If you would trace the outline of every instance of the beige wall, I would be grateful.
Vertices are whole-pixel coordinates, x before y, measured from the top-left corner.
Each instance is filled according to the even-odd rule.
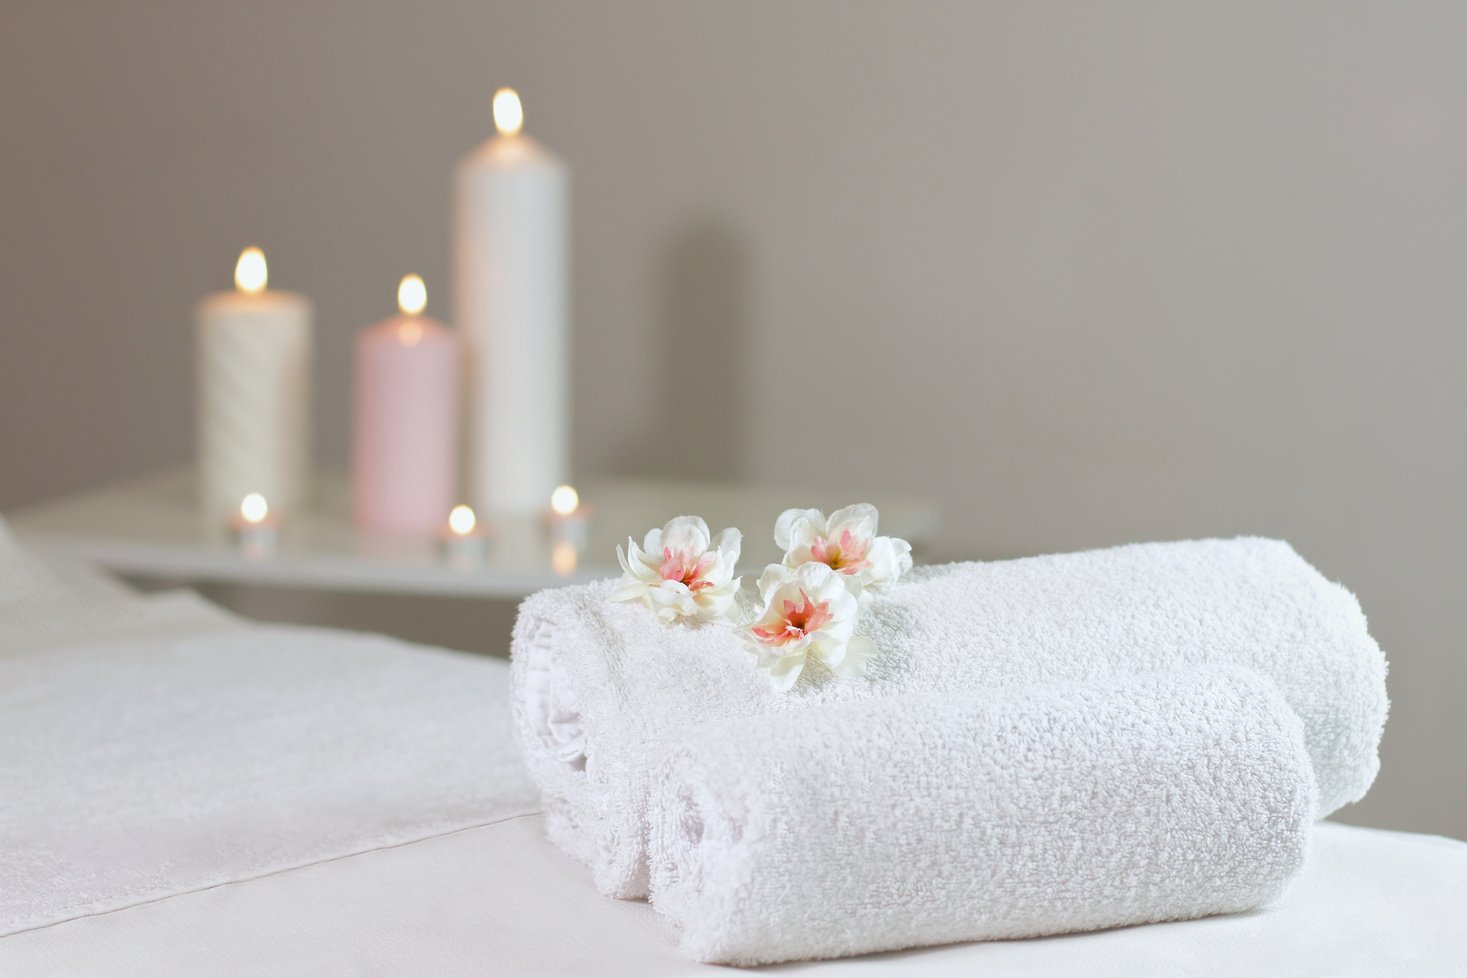
[[[1467,592],[1463,363],[1467,356],[1467,8],[1460,4],[490,3],[6,3],[0,20],[0,507],[186,458],[191,442],[190,305],[203,290],[224,286],[243,243],[265,246],[277,284],[310,292],[319,306],[318,440],[327,461],[345,461],[350,340],[357,328],[389,311],[399,274],[422,271],[438,312],[447,314],[448,169],[487,130],[489,93],[501,83],[520,87],[531,131],[570,160],[576,175],[577,461],[581,471],[609,469],[922,488],[945,507],[944,555],[1002,556],[1146,539],[1249,532],[1281,536],[1358,593],[1392,662],[1393,709],[1377,791],[1351,815],[1359,821],[1467,835],[1467,652],[1455,614]]]

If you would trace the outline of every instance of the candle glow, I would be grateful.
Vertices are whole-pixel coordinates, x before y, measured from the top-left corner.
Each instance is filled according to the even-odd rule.
[[[400,282],[397,295],[399,309],[404,315],[411,316],[421,315],[426,306],[426,291],[425,284],[422,278],[415,274],[410,274],[403,277]]]
[[[466,536],[474,531],[477,521],[474,511],[469,506],[461,504],[454,506],[449,515],[449,527],[452,533],[458,536]]]
[[[579,504],[578,492],[571,485],[560,485],[551,493],[550,504],[553,511],[560,516],[569,516],[576,512]]]
[[[402,346],[413,347],[419,344],[423,337],[423,329],[417,318],[426,307],[426,289],[422,278],[415,274],[409,274],[401,280],[398,291],[398,302],[399,310],[406,319],[400,323],[397,332],[397,337]]]
[[[496,128],[501,135],[512,136],[519,134],[523,125],[523,109],[518,94],[512,88],[501,88],[494,95],[492,106],[493,115]]]
[[[247,524],[256,525],[262,523],[268,515],[269,509],[266,499],[259,493],[251,493],[246,495],[240,503],[240,516]]]
[[[258,294],[265,289],[268,281],[268,270],[264,253],[260,248],[252,246],[247,248],[240,254],[235,271],[235,285],[239,291],[252,295]]]

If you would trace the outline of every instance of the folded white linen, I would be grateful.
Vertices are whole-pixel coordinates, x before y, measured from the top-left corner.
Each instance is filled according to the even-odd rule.
[[[680,930],[682,952],[698,961],[748,965],[965,941],[1036,936],[1243,911],[1273,901],[1303,864],[1316,809],[1315,784],[1301,724],[1270,681],[1249,670],[1199,667],[1166,673],[976,694],[923,694],[817,707],[800,713],[716,721],[688,733],[673,747],[653,790],[651,809],[651,903]]]
[[[216,625],[226,628],[233,621],[227,612],[185,591],[139,595],[76,556],[57,551],[42,560],[16,540],[0,516],[0,655],[13,651],[32,651],[43,647],[72,644],[94,638],[153,632],[163,627],[184,630]]]
[[[170,620],[156,633],[90,639],[79,644],[0,652],[0,885],[0,936],[337,857],[420,839],[535,811],[535,793],[508,738],[507,663],[375,637],[322,629],[229,625],[186,631]]]
[[[866,679],[824,682],[815,670],[787,693],[774,692],[735,633],[719,626],[662,625],[643,607],[607,601],[614,581],[541,592],[522,603],[512,647],[516,739],[545,801],[547,832],[556,845],[591,866],[597,887],[610,896],[633,898],[647,895],[646,808],[652,770],[685,727],[710,720],[798,710],[817,704],[917,692],[947,692],[1067,681],[1212,663],[1252,667],[1273,680],[1302,723],[1320,792],[1321,817],[1364,795],[1378,770],[1377,748],[1386,713],[1385,662],[1353,594],[1324,578],[1284,542],[1245,538],[1133,545],[1083,553],[920,568],[902,585],[872,600],[861,627],[879,646]]]
[[[335,857],[419,839],[534,811],[534,792],[509,741],[506,663],[409,645],[389,639],[320,629],[252,626],[187,591],[140,595],[93,580],[80,568],[59,574],[20,546],[0,519],[0,754],[0,936]]]
[[[11,533],[4,519],[0,516],[0,634],[56,630],[76,619],[88,617],[86,605],[78,600],[73,590],[21,546]]]

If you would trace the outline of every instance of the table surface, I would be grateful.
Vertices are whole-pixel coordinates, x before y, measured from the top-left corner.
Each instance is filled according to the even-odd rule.
[[[531,518],[493,522],[484,559],[472,567],[452,566],[441,557],[434,538],[380,535],[356,529],[350,518],[350,486],[344,477],[323,472],[316,479],[317,505],[284,526],[276,552],[263,559],[246,555],[221,527],[204,526],[196,504],[192,468],[182,467],[30,506],[7,516],[16,535],[30,545],[76,553],[115,573],[196,582],[201,581],[407,595],[518,598],[545,587],[619,575],[614,547],[679,514],[703,515],[714,531],[730,525],[744,530],[743,570],[748,573],[779,557],[771,540],[775,517],[788,506],[833,508],[855,501],[871,501],[881,511],[881,531],[921,544],[937,523],[935,507],[928,501],[898,493],[875,493],[852,497],[850,493],[615,478],[587,479],[579,488],[590,517],[586,545],[577,553],[574,568],[553,565],[551,543],[542,520]]]

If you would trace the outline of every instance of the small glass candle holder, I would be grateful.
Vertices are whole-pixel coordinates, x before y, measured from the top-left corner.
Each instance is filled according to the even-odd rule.
[[[447,524],[438,536],[438,551],[444,562],[457,569],[468,569],[481,564],[484,560],[487,544],[487,536],[479,525],[475,514],[471,507],[461,504],[451,509]]]
[[[260,493],[250,493],[242,499],[239,510],[230,520],[230,535],[246,560],[264,560],[274,555],[278,545],[280,520],[270,513],[267,500]]]
[[[550,499],[550,507],[545,516],[548,536],[553,549],[564,543],[578,553],[586,547],[589,531],[590,515],[586,507],[582,506],[577,492],[571,485],[561,485],[552,492]]]

